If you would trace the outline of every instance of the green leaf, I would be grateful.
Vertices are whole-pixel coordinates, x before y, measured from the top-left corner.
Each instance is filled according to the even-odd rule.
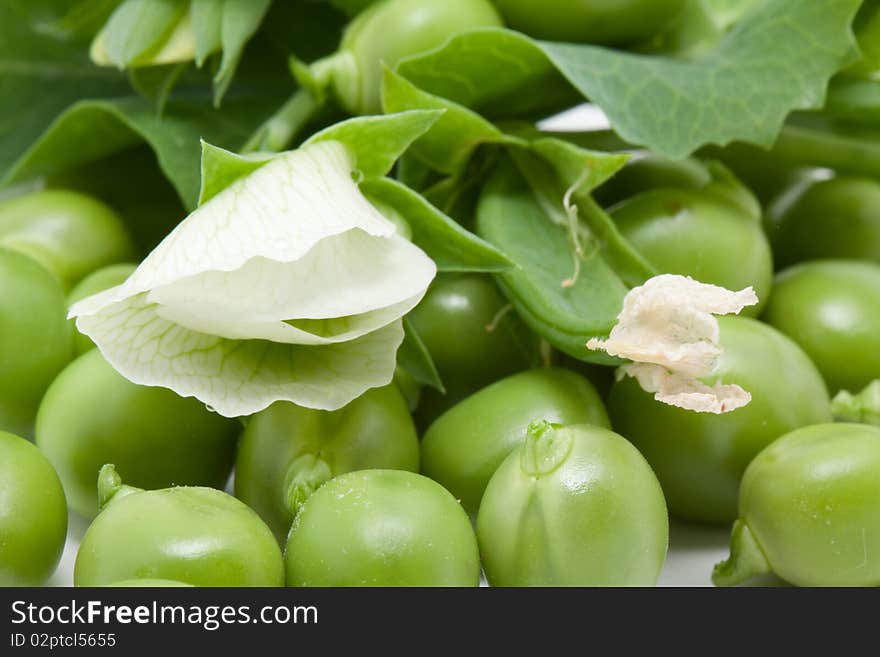
[[[608,364],[616,362],[604,354],[586,349],[586,342],[590,337],[607,335],[614,325],[629,287],[638,282],[638,263],[626,263],[632,271],[620,272],[625,255],[607,247],[603,238],[592,233],[584,223],[578,226],[584,249],[580,262],[580,273],[573,284],[566,285],[575,271],[573,247],[561,197],[553,205],[549,201],[549,189],[543,202],[536,197],[525,180],[509,162],[499,168],[485,188],[478,207],[477,228],[482,237],[502,250],[516,263],[517,267],[497,275],[498,282],[520,316],[533,330],[559,349],[580,360]]]
[[[378,116],[357,117],[335,124],[316,134],[306,141],[304,145],[329,140],[338,141],[346,145],[355,157],[358,169],[367,178],[376,178],[384,176],[390,171],[394,164],[413,142],[430,130],[442,116],[443,112],[433,109],[419,109]]]
[[[473,109],[492,118],[515,117],[549,114],[577,103],[578,93],[559,73],[535,41],[518,32],[497,28],[482,28],[454,35],[442,47],[402,60],[395,70],[422,89]]]
[[[185,71],[187,66],[184,62],[167,66],[135,68],[129,70],[129,78],[133,88],[145,98],[155,105],[157,113],[161,115],[173,89]]]
[[[778,134],[787,115],[794,110],[822,107],[829,77],[856,57],[854,39],[850,26],[860,0],[817,0],[793,3],[789,0],[768,0],[744,17],[720,39],[717,46],[690,60],[633,54],[594,46],[532,41],[523,35],[503,30],[478,30],[453,38],[440,48],[401,63],[397,71],[423,89],[491,114],[503,111],[504,102],[517,96],[538,96],[555,87],[549,83],[554,68],[584,96],[604,110],[617,134],[630,143],[643,145],[660,154],[680,159],[706,144],[724,145],[736,139],[769,147]]]
[[[223,4],[221,31],[222,57],[219,69],[214,77],[215,93],[214,98],[215,106],[219,105],[231,82],[243,53],[246,44],[254,34],[268,11],[272,0],[225,0]]]
[[[263,154],[239,155],[202,141],[201,168],[201,187],[198,201],[198,205],[202,205],[218,193],[240,178],[248,175],[261,167],[275,156],[271,154]]]
[[[405,317],[403,321],[404,333],[404,339],[397,353],[398,364],[420,384],[429,386],[440,392],[445,394],[445,389],[436,367],[427,348],[410,321]]]
[[[220,50],[222,45],[222,31],[224,0],[191,0],[190,10],[192,18],[192,23],[196,47],[196,66],[201,67],[208,56]]]
[[[426,162],[437,171],[448,174],[456,174],[462,171],[477,148],[484,144],[523,144],[518,138],[506,135],[478,114],[458,104],[423,91],[386,67],[383,80],[383,103],[385,112],[398,112],[417,109],[427,109],[444,110],[444,114],[429,131],[414,144],[411,152]]]
[[[185,4],[176,0],[126,0],[118,6],[96,39],[109,61],[121,69],[134,65],[145,59],[162,45],[178,23],[186,8]]]
[[[500,250],[471,233],[426,201],[423,197],[397,181],[386,178],[361,182],[361,190],[371,201],[390,206],[406,220],[412,232],[412,241],[426,252],[436,263],[439,271],[499,272],[510,268],[512,263]]]

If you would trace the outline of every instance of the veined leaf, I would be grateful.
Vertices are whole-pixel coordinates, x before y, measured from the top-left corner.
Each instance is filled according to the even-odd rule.
[[[492,116],[504,114],[504,105],[511,97],[543,95],[548,80],[561,75],[585,97],[603,109],[616,132],[626,140],[672,158],[684,157],[707,143],[723,145],[736,139],[764,146],[772,144],[788,114],[795,110],[821,108],[830,76],[857,57],[850,25],[861,0],[812,0],[808,2],[768,0],[749,13],[721,38],[717,46],[690,60],[634,54],[593,46],[534,41],[517,33],[497,29],[472,31],[452,38],[443,47],[400,63],[398,72],[422,89],[466,104]]]

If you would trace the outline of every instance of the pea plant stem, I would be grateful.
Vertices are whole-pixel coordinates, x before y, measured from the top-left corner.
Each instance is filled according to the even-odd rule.
[[[262,151],[279,152],[290,146],[298,133],[315,115],[321,107],[319,102],[311,91],[301,87],[282,105],[280,109],[262,124],[254,133],[242,148],[242,153]]]
[[[792,165],[807,165],[830,168],[842,172],[880,177],[880,143],[874,140],[795,126],[785,126],[781,132],[771,151],[772,155]]]

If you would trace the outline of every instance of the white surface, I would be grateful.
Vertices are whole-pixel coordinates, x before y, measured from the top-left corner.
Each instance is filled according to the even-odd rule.
[[[714,564],[727,557],[728,529],[691,526],[674,523],[670,528],[670,549],[658,585],[663,586],[711,586],[710,577]],[[52,586],[72,586],[75,559],[81,538],[88,526],[87,521],[72,513],[69,519],[68,538],[60,565],[48,584]]]

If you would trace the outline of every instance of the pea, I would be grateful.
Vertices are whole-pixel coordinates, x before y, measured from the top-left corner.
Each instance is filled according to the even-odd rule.
[[[794,342],[771,327],[752,319],[733,316],[719,317],[720,343],[724,351],[715,374],[704,382],[711,386],[716,380],[739,385],[751,394],[752,399],[746,406],[720,415],[693,412],[658,402],[629,377],[614,383],[608,401],[608,409],[614,429],[633,443],[651,464],[662,486],[670,512],[685,520],[708,523],[728,523],[735,518],[740,479],[748,464],[763,448],[782,435],[799,427],[831,421],[830,400],[821,376],[807,356]]]
[[[54,377],[73,356],[73,338],[71,326],[66,321],[66,307],[63,292],[59,284],[44,268],[27,256],[0,247],[0,429],[26,436],[32,435],[34,418],[41,398]]]
[[[880,263],[836,260],[802,263],[780,273],[777,278],[774,293],[763,316],[766,321],[798,343],[816,364],[832,392],[843,389],[853,391],[861,389],[880,376]]]
[[[339,67],[334,77],[334,88],[345,109],[354,114],[381,114],[381,97],[382,63],[392,68],[404,57],[435,48],[455,33],[472,28],[502,26],[501,20],[489,0],[445,0],[439,3],[432,0],[383,0],[372,5],[351,22],[342,38],[339,52],[347,54],[346,65]]]
[[[67,530],[67,511],[63,489],[57,475],[48,461],[33,444],[15,435],[0,431],[0,586],[36,586],[41,584],[54,572],[61,557]]]
[[[282,586],[284,577],[282,555],[271,531],[248,506],[222,491],[201,487],[177,487],[147,491],[123,485],[111,464],[101,469],[98,486],[103,508],[84,535],[75,561],[74,580],[75,586],[102,586],[131,579],[167,579],[197,586]]]
[[[192,585],[173,580],[159,579],[129,579],[105,585],[109,587],[120,588],[137,588],[144,587],[148,588],[183,587],[191,587]]]
[[[291,586],[475,586],[479,583],[480,569],[477,542],[467,515],[448,491],[438,484],[418,474],[396,470],[363,470],[339,476],[318,489],[305,503],[292,524],[285,554],[287,584]]]
[[[0,244],[27,254],[42,264],[59,279],[64,289],[68,290],[87,274],[103,266],[129,259],[133,253],[133,246],[121,220],[113,210],[95,198],[70,190],[44,190],[30,194],[11,198],[0,203]]]
[[[513,28],[540,39],[612,45],[627,45],[644,41],[657,34],[674,22],[682,12],[687,0],[561,0],[549,0],[539,3],[532,0],[494,0],[497,7],[508,24]]]
[[[402,395],[394,385],[371,390],[338,411],[329,412],[303,408],[287,402],[278,402],[250,418],[241,440],[236,461],[235,492],[237,497],[255,509],[283,544],[297,509],[313,491],[333,477],[349,471],[373,468],[399,469],[417,471],[419,466],[419,446],[415,428]]]
[[[654,586],[665,559],[668,541],[667,511],[660,485],[647,462],[628,441],[607,429],[586,425],[563,427],[539,420],[531,425],[524,443],[508,456],[490,480],[480,506],[477,524],[479,544],[487,579],[492,586]]]
[[[867,178],[841,176],[826,180],[819,180],[789,188],[785,201],[772,205],[767,218],[767,229],[778,265],[783,267],[809,260],[831,258],[872,260],[880,263],[880,182]]]
[[[804,586],[880,586],[880,428],[866,425],[839,423],[808,426],[789,433],[762,451],[749,466],[744,475],[739,501],[739,516],[732,534],[730,559],[717,565],[712,580],[719,586],[738,584],[755,575],[771,571],[792,584]]]
[[[517,316],[489,276],[471,274],[445,274],[437,278],[421,302],[408,316],[432,357],[445,388],[445,395],[429,388],[422,390],[417,416],[420,425],[426,427],[443,412],[472,393],[504,377],[536,365],[539,358],[539,341]]]
[[[425,433],[422,443],[422,472],[443,485],[458,499],[469,513],[476,514],[488,481],[510,452],[524,441],[529,424],[537,418],[560,424],[591,424],[602,427],[609,427],[606,411],[593,385],[583,377],[569,370],[558,368],[530,370],[505,378],[475,393],[440,416]]]
[[[130,263],[121,263],[101,268],[84,277],[70,292],[67,297],[67,302],[70,306],[75,302],[97,293],[121,284],[135,271],[137,265]],[[75,351],[77,355],[81,354],[95,347],[94,342],[86,335],[75,331],[74,336]],[[71,324],[75,327],[74,320],[70,319]]]
[[[202,403],[192,398],[182,398],[169,389],[136,385],[117,373],[96,348],[74,360],[53,382],[40,405],[36,426],[36,443],[57,469],[65,488],[70,508],[85,517],[92,517],[99,511],[94,482],[103,463],[113,462],[132,485],[150,488],[160,488],[176,484],[204,485],[222,488],[229,476],[235,456],[235,445],[240,426],[237,422],[209,412]]]
[[[688,275],[699,281],[737,290],[753,286],[760,304],[746,309],[744,313],[757,315],[770,294],[773,278],[773,265],[770,247],[759,221],[748,215],[740,208],[707,191],[666,188],[661,188],[639,194],[612,208],[610,213],[624,237],[661,273]]]

